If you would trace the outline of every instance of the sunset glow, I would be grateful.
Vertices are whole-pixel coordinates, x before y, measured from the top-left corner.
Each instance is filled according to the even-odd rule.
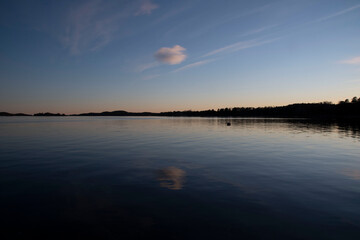
[[[358,95],[360,90],[360,24],[360,4],[357,0],[339,1],[204,1],[157,1],[153,0],[123,1],[111,1],[92,0],[88,1],[19,1],[7,1],[0,4],[0,29],[1,33],[0,58],[0,111],[33,113],[49,111],[67,113],[113,110],[144,111],[200,110],[227,107],[249,107],[283,105],[299,102],[337,101]]]

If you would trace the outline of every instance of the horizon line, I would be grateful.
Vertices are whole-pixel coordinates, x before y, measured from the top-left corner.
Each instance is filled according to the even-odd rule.
[[[38,114],[44,114],[48,113],[53,114],[59,114],[68,116],[84,114],[95,113],[99,113],[114,112],[121,111],[129,113],[147,113],[158,114],[170,112],[181,112],[190,111],[199,112],[203,111],[224,109],[229,108],[227,109],[240,108],[258,108],[277,107],[281,107],[293,105],[298,104],[334,104],[334,105],[338,104],[343,101],[341,100],[336,103],[335,103],[331,101],[323,100],[325,101],[315,102],[296,102],[287,104],[279,105],[266,105],[255,107],[249,106],[245,106],[225,107],[211,108],[199,110],[188,109],[182,110],[170,110],[157,112],[147,111],[128,111],[123,109],[111,110],[100,111],[98,112],[94,111],[77,113],[71,113],[67,114],[59,112],[42,111],[38,112],[32,113],[19,112],[13,113],[9,111],[0,111],[0,113],[19,114],[33,115]],[[345,99],[345,101],[347,100],[352,101],[350,100],[356,98],[359,99],[360,101],[360,97],[358,98],[355,96],[353,98],[349,98]]]

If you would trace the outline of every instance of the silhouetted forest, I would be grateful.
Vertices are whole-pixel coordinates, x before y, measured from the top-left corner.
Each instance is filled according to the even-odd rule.
[[[276,117],[299,118],[360,118],[360,98],[354,97],[351,100],[347,99],[336,104],[327,101],[318,103],[298,103],[285,106],[280,106],[260,107],[256,108],[252,107],[245,107],[223,108],[215,110],[214,109],[201,111],[193,111],[189,110],[185,111],[177,111],[156,113],[146,112],[137,113],[120,110],[118,111],[107,111],[99,113],[90,113],[74,114],[70,116],[162,116],[185,117]],[[66,116],[68,115],[57,113],[51,113],[47,112],[45,113],[37,113],[32,116]],[[0,112],[0,116],[31,116],[23,113],[12,114],[5,112]]]
[[[35,116],[67,116],[65,114],[55,113],[51,113],[48,112],[44,113],[37,113],[33,115]]]
[[[330,102],[310,103],[298,103],[285,106],[265,107],[260,107],[256,108],[250,107],[245,107],[223,108],[215,110],[195,111],[187,110],[189,111],[182,111],[164,112],[159,115],[166,116],[191,116],[210,117],[214,116],[219,117],[294,117],[317,118],[360,118],[360,99],[354,97],[351,101],[347,99],[336,104]]]

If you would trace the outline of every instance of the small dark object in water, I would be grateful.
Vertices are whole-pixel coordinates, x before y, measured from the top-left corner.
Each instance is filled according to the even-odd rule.
[[[227,126],[231,126],[231,123],[229,122],[228,121]]]

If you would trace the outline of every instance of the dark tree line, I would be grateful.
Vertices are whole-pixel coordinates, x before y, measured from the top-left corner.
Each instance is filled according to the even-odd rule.
[[[180,116],[191,117],[278,117],[301,118],[360,118],[360,98],[354,97],[351,100],[347,99],[336,104],[327,101],[318,103],[300,103],[283,106],[259,107],[256,108],[252,107],[245,107],[223,108],[215,110],[214,109],[201,111],[193,111],[189,110],[185,111],[177,111],[156,113],[146,112],[136,113],[119,110],[118,111],[95,113],[86,113],[71,115],[74,116],[172,116],[176,117]],[[45,112],[47,113],[37,113],[33,116],[65,116],[65,114]],[[12,114],[4,112],[0,112],[0,116],[30,116],[22,113]]]
[[[35,116],[65,116],[65,114],[55,113],[51,113],[48,112],[44,113],[37,113],[33,115]]]
[[[195,111],[187,110],[189,111],[176,111],[159,113],[163,116],[189,116],[210,117],[214,116],[219,117],[294,117],[327,118],[332,117],[336,118],[343,117],[349,118],[356,117],[356,118],[360,117],[360,99],[354,96],[351,101],[347,99],[336,104],[330,102],[310,103],[298,103],[285,106],[265,107],[260,107],[256,108],[250,107],[245,107],[223,108],[215,110]]]

